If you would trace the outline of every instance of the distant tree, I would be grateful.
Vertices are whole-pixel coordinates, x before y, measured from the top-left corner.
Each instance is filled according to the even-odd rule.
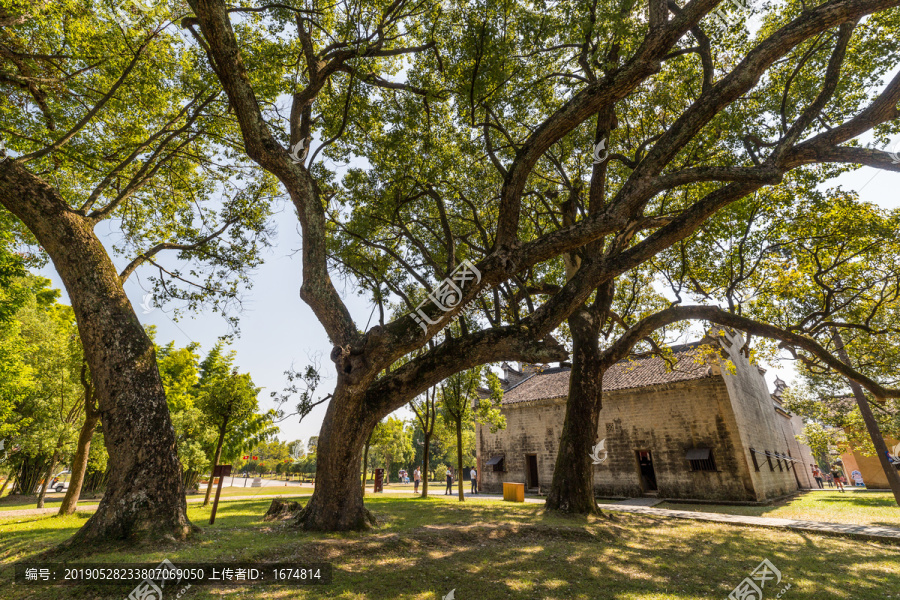
[[[456,435],[456,469],[458,480],[458,495],[460,501],[465,501],[463,479],[463,424],[475,421],[488,424],[493,432],[505,427],[505,419],[500,410],[502,399],[502,388],[498,377],[485,367],[477,367],[453,375],[439,385],[442,413],[447,424],[451,425]],[[487,386],[486,397],[481,398],[483,386]]]
[[[422,498],[428,498],[428,490],[430,448],[437,418],[437,387],[432,387],[410,402],[410,406],[414,413],[423,435],[422,480]]]
[[[371,443],[377,455],[383,462],[387,476],[393,475],[392,466],[396,463],[401,463],[410,459],[413,453],[411,434],[404,420],[394,417],[389,417],[377,425],[373,433]]]
[[[72,308],[55,302],[59,292],[49,289],[49,280],[29,275],[24,285],[28,291],[26,301],[16,312],[14,317],[17,322],[17,337],[24,368],[21,373],[26,377],[24,388],[13,397],[18,396],[15,414],[8,422],[16,424],[17,433],[10,441],[20,449],[13,459],[20,466],[16,484],[20,493],[33,494],[35,475],[42,480],[37,503],[39,509],[43,507],[45,495],[51,483],[51,478],[60,463],[68,462],[74,449],[74,443],[84,415],[86,390],[81,383],[83,355]]]
[[[249,374],[239,374],[235,368],[229,372],[233,362],[233,353],[226,356],[221,353],[221,348],[218,343],[202,364],[200,383],[201,391],[197,405],[208,421],[216,430],[217,436],[215,450],[211,461],[213,468],[219,464],[225,439],[228,434],[257,411],[258,407],[257,397],[260,389],[254,385]],[[205,494],[204,506],[208,504],[212,488],[212,477]]]

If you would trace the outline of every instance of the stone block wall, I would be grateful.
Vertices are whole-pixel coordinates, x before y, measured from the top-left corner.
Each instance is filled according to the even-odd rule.
[[[783,418],[776,414],[772,398],[762,373],[741,351],[745,341],[738,333],[727,334],[723,348],[730,364],[724,360],[717,369],[726,385],[741,439],[740,447],[753,482],[752,486],[756,493],[756,500],[760,501],[785,495],[797,490],[802,483],[786,461],[770,460],[760,454],[756,454],[756,466],[751,448],[759,451],[789,455],[799,458],[791,447],[790,436],[786,436],[780,422]]]

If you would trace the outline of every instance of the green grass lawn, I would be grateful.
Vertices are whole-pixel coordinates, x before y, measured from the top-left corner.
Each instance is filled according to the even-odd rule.
[[[250,599],[440,600],[455,588],[455,600],[498,600],[510,598],[564,600],[694,600],[723,599],[766,557],[782,572],[783,582],[775,588],[765,587],[767,600],[789,583],[792,587],[780,597],[787,599],[815,599],[880,600],[900,597],[900,547],[782,530],[741,527],[620,513],[582,520],[543,515],[539,505],[484,501],[459,503],[455,498],[368,497],[366,502],[379,518],[379,528],[363,533],[327,534],[308,533],[261,521],[270,499],[223,501],[214,527],[207,526],[209,510],[189,504],[189,517],[205,531],[189,542],[125,549],[121,547],[94,548],[76,560],[83,562],[158,562],[167,557],[172,563],[231,561],[328,561],[334,565],[334,582],[328,586],[191,587],[179,600],[235,598]],[[130,591],[99,587],[44,587],[25,590],[11,586],[11,563],[32,557],[71,536],[88,515],[59,518],[43,516],[0,521],[0,598],[44,600],[125,598]]]
[[[289,496],[310,495],[313,490],[310,486],[303,487],[296,485],[272,486],[260,488],[223,488],[221,498],[237,496],[275,496],[282,495]],[[36,509],[37,496],[18,496],[12,497],[6,496],[0,502],[0,511],[19,510]],[[64,497],[64,493],[48,493],[45,498],[45,508],[58,508]],[[95,506],[100,502],[98,498],[79,499],[78,507]],[[204,498],[205,490],[197,494],[188,494],[186,498],[195,500]]]
[[[900,509],[890,492],[809,492],[769,506],[744,506],[666,503],[656,506],[660,508],[704,512],[710,512],[829,522],[900,527]],[[895,597],[900,598],[900,590]]]

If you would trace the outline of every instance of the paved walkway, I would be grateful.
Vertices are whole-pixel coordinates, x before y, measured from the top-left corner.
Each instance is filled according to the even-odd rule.
[[[831,535],[845,536],[900,543],[900,528],[799,520],[777,518],[736,515],[721,513],[710,513],[635,506],[625,506],[619,504],[601,506],[602,510],[633,513],[670,518],[701,520],[736,525],[781,528]]]
[[[653,507],[665,501],[656,497],[640,497],[638,498],[631,498],[615,503],[619,506],[636,506]]]

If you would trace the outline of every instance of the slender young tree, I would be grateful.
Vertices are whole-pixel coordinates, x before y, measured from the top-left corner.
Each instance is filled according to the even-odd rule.
[[[198,400],[198,407],[216,432],[215,448],[212,454],[211,466],[213,470],[219,465],[226,436],[234,432],[258,410],[258,402],[257,398],[260,388],[254,386],[249,374],[240,374],[232,367],[233,353],[223,357],[218,344],[205,362],[201,382],[202,391]],[[208,505],[213,487],[213,477],[211,473],[207,487],[203,506]]]
[[[439,385],[441,409],[444,417],[452,426],[455,433],[456,443],[458,490],[459,501],[465,501],[463,477],[464,460],[463,429],[464,423],[478,421],[485,424],[489,424],[492,431],[505,427],[505,417],[501,414],[499,407],[502,401],[502,391],[498,377],[483,367],[478,367],[451,376]],[[486,388],[487,394],[485,398],[480,397]]]
[[[425,390],[423,394],[411,401],[410,405],[423,432],[423,437],[422,486],[421,498],[428,498],[428,478],[431,440],[434,434],[438,411],[438,390],[436,386]]]
[[[76,444],[76,448],[72,461],[69,486],[61,504],[58,515],[63,516],[73,514],[76,510],[87,469],[91,442],[100,416],[97,410],[96,401],[90,381],[86,362],[82,362],[80,377],[84,395],[84,418]]]

